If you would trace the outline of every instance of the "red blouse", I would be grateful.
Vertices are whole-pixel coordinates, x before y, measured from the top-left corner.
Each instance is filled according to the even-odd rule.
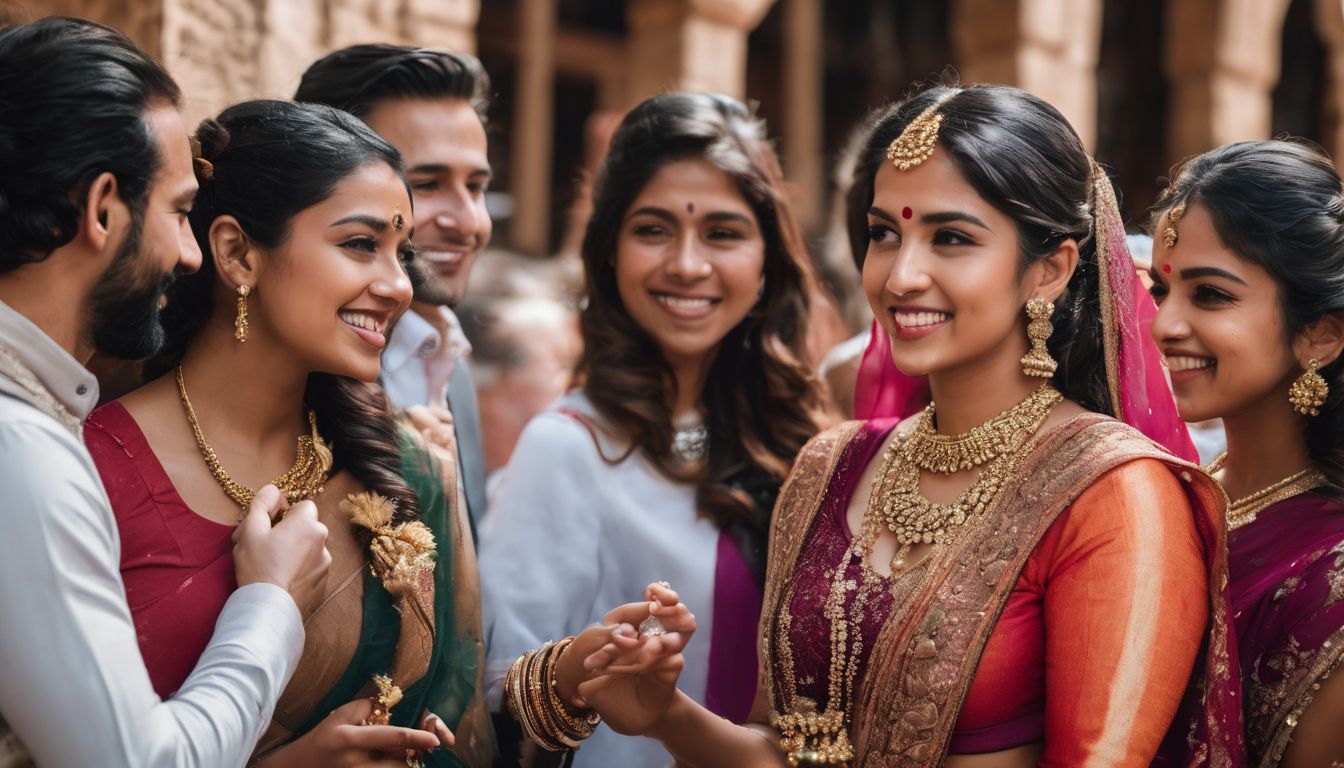
[[[118,526],[121,543],[121,572],[140,647],[154,688],[161,697],[168,698],[181,686],[196,664],[212,636],[217,618],[236,585],[232,553],[234,528],[208,520],[192,511],[180,496],[135,421],[122,405],[113,401],[95,410],[85,422],[85,441],[106,488]]]
[[[1080,765],[1094,759],[1109,765],[1148,765],[1177,709],[1203,637],[1207,615],[1207,571],[1189,503],[1178,480],[1158,461],[1140,459],[1104,474],[1055,521],[1029,557],[984,650],[950,741],[949,754],[985,753],[1044,742],[1041,765]],[[869,422],[844,452],[798,563],[797,585],[789,603],[791,619],[789,634],[798,692],[825,707],[830,655],[829,624],[822,609],[832,583],[828,571],[841,561],[852,539],[845,511],[865,466],[878,451],[894,422]],[[867,656],[892,609],[894,597],[885,589],[870,599],[859,624],[863,638],[858,680],[866,672]],[[851,579],[862,581],[862,565],[856,556],[846,566]]]

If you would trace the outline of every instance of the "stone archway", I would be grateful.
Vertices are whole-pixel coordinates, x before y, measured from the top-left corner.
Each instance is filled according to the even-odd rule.
[[[1272,91],[1279,78],[1282,26],[1290,0],[1176,0],[1168,6],[1165,35],[1166,71],[1169,82],[1168,158],[1172,163],[1222,144],[1239,140],[1268,138],[1271,130]]]

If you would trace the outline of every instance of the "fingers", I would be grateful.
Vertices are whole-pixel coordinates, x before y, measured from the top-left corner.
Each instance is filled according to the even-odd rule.
[[[612,663],[622,654],[640,648],[646,643],[647,639],[639,636],[637,631],[629,624],[622,624],[609,629],[607,635],[607,642],[585,658],[582,666],[587,672],[600,669]]]
[[[656,582],[647,586],[644,594],[645,600],[652,601],[658,601],[665,605],[675,605],[679,600],[678,594],[665,582]]]
[[[344,735],[346,743],[352,748],[386,753],[395,751],[414,750],[418,751],[433,749],[441,745],[439,737],[434,734],[424,730],[385,725],[360,725],[347,728]]]
[[[455,744],[455,736],[442,719],[432,712],[425,710],[421,723],[421,728],[426,731],[433,733],[437,736],[442,744],[451,746]]]
[[[283,494],[272,484],[267,484],[257,491],[242,521],[233,534],[235,544],[244,537],[252,538],[271,528],[274,516],[288,507]]]

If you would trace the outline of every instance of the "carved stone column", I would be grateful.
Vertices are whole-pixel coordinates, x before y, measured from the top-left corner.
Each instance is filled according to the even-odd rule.
[[[1059,109],[1075,128],[1089,150],[1095,143],[1097,106],[1096,81],[1102,19],[1101,0],[958,0],[953,9],[952,30],[956,60],[960,65],[962,83],[995,82],[1017,86],[1039,96]]]
[[[1172,0],[1166,10],[1165,54],[1169,91],[1168,159],[1173,163],[1227,142],[1270,137],[1273,89],[1279,78],[1282,29],[1289,0]]]
[[[651,95],[667,89],[720,92],[740,98],[744,96],[748,33],[759,24],[775,0],[631,0],[626,12],[629,30],[628,55],[631,71],[627,101],[630,106]]]

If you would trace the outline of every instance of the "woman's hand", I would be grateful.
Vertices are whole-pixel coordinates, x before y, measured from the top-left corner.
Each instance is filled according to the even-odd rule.
[[[370,700],[365,698],[345,704],[335,710],[310,731],[290,744],[276,751],[258,764],[267,768],[359,768],[383,766],[405,768],[408,758],[446,743],[437,732],[448,730],[438,718],[427,712],[421,723],[425,730],[383,725],[363,725],[374,709]],[[430,717],[438,723],[428,722]]]
[[[614,731],[629,735],[646,733],[662,719],[675,697],[677,680],[684,665],[682,652],[696,629],[695,617],[670,588],[661,583],[647,587],[645,595],[650,602],[623,605],[606,615],[606,623],[615,627],[596,633],[593,639],[604,633],[606,642],[582,658],[586,679],[577,686],[577,703],[596,710]],[[664,629],[664,635],[642,635],[635,627],[650,616],[657,617]],[[577,639],[568,650],[577,658],[582,650]]]
[[[428,445],[447,454],[454,454],[456,442],[453,416],[449,410],[437,407],[416,405],[406,409],[405,413],[411,424],[422,436]]]

